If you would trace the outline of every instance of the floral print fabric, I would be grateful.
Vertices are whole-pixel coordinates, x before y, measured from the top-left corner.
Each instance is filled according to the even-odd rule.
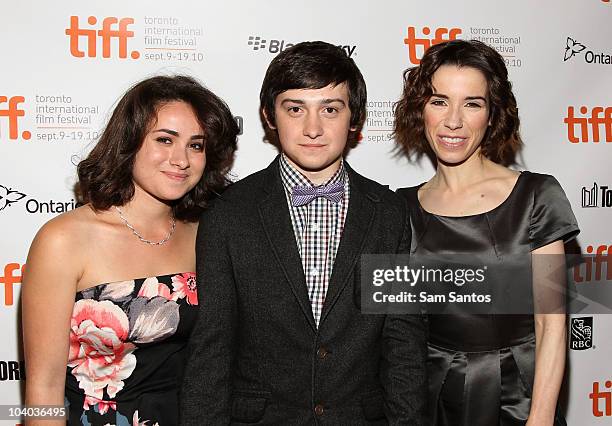
[[[67,366],[66,396],[70,406],[69,424],[88,425],[133,425],[164,426],[177,423],[178,409],[177,394],[184,363],[186,343],[194,321],[198,302],[197,296],[195,274],[189,272],[99,285],[78,292],[71,319],[69,359]]]

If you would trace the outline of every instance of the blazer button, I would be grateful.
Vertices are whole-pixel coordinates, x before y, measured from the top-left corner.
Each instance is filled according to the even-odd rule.
[[[323,415],[324,411],[324,408],[322,404],[317,404],[314,408],[314,410],[315,414],[319,416]]]
[[[317,355],[319,359],[324,359],[328,355],[328,351],[323,347],[320,347],[317,351]]]

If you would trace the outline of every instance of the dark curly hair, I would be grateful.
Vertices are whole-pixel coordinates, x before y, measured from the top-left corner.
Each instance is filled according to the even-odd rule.
[[[260,98],[261,110],[265,112],[271,124],[275,126],[275,104],[276,98],[280,93],[294,89],[319,89],[331,85],[346,84],[349,96],[349,106],[351,113],[350,125],[357,128],[361,127],[365,119],[365,110],[367,94],[365,82],[361,73],[354,61],[339,47],[323,41],[312,41],[299,43],[283,51],[272,60],[265,75],[260,92]]]
[[[206,163],[204,173],[197,185],[180,199],[173,203],[173,213],[178,220],[196,221],[209,200],[219,193],[230,183],[226,176],[232,164],[237,144],[238,126],[226,104],[218,97],[190,76],[176,75],[178,76],[157,76],[141,81],[128,90],[118,103],[98,142],[86,158],[78,164],[77,170],[79,181],[77,186],[83,203],[89,203],[97,210],[104,210],[114,206],[121,206],[131,200],[134,194],[134,186],[132,173],[135,157],[156,117],[159,107],[168,102],[181,101],[191,105],[205,136]]]
[[[482,73],[487,81],[489,106],[489,126],[481,144],[481,151],[484,156],[497,163],[507,165],[515,163],[515,157],[522,147],[522,142],[519,130],[520,123],[516,101],[503,57],[491,47],[479,41],[454,40],[431,46],[425,53],[418,66],[406,70],[403,75],[404,83],[402,98],[395,104],[395,114],[394,137],[401,150],[410,158],[414,155],[418,159],[424,154],[432,155],[431,149],[425,136],[423,113],[426,104],[433,94],[432,79],[434,73],[443,65],[451,65],[474,68]]]

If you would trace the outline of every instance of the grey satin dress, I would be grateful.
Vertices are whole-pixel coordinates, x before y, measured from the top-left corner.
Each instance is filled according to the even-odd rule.
[[[487,315],[456,311],[449,315],[428,315],[428,339],[429,413],[433,425],[505,426],[525,424],[529,413],[535,366],[535,336],[533,315]],[[418,201],[417,192],[421,185],[398,190],[398,194],[406,197],[411,212],[412,236],[411,256],[416,257],[444,253],[481,256],[502,259],[518,255],[530,256],[530,252],[557,240],[567,241],[576,236],[579,230],[569,202],[557,180],[552,176],[527,172],[522,172],[509,196],[502,204],[485,213],[459,217],[440,216],[425,211]],[[558,413],[555,424],[564,426],[565,420]]]

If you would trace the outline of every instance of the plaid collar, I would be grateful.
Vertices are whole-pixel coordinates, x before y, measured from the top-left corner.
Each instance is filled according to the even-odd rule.
[[[280,167],[281,180],[286,190],[291,193],[294,187],[299,185],[315,187],[316,186],[322,186],[337,182],[346,182],[347,174],[343,158],[341,161],[340,166],[336,173],[326,182],[322,185],[315,185],[306,177],[292,165],[288,161],[284,153],[281,154],[279,163]]]

